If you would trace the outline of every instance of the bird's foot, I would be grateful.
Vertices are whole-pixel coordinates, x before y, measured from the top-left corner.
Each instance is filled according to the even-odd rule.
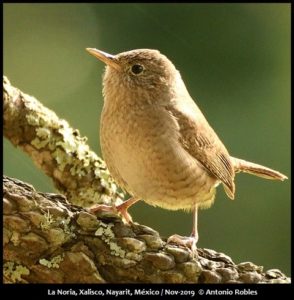
[[[132,223],[132,218],[128,212],[127,211],[127,210],[129,206],[126,205],[126,201],[121,204],[116,206],[114,205],[110,206],[112,205],[99,204],[92,207],[87,210],[91,213],[95,213],[100,211],[105,212],[110,212],[115,214],[119,214],[121,215],[123,219],[127,224]]]
[[[174,244],[188,248],[191,252],[192,256],[192,258],[196,258],[198,257],[197,246],[197,241],[198,239],[194,236],[187,237],[185,236],[181,236],[177,234],[174,234],[167,239],[167,243],[170,244]]]
[[[126,201],[121,204],[117,206],[116,205],[116,209],[122,217],[126,222],[128,224],[133,223],[132,217],[131,216],[128,212],[128,210],[127,212],[129,206],[128,201]]]
[[[121,204],[116,206],[114,204],[113,206],[101,204],[100,205],[96,205],[90,208],[89,211],[89,212],[94,213],[98,211],[102,211],[111,212],[115,214],[119,214],[121,215],[123,220],[128,224],[133,223],[132,218],[128,212],[128,208],[140,200],[134,197],[131,197],[131,198],[125,201]]]

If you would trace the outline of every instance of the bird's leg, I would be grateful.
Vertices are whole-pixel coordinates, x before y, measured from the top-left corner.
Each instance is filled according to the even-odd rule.
[[[193,225],[192,232],[190,237],[192,240],[191,249],[193,254],[197,252],[197,243],[199,238],[198,231],[198,207],[196,204],[193,211]]]
[[[116,206],[114,204],[113,206],[101,204],[96,205],[90,208],[89,211],[92,213],[94,213],[98,211],[106,211],[116,213],[120,213],[125,221],[128,223],[132,223],[132,219],[130,215],[127,211],[129,207],[136,203],[139,199],[132,197],[131,198],[125,201],[121,204]]]
[[[132,222],[132,218],[128,212],[128,208],[140,200],[141,199],[139,199],[132,197],[131,198],[126,201],[125,201],[121,204],[117,206],[116,205],[116,209],[122,216],[126,221],[127,223],[131,223]]]
[[[192,256],[196,258],[197,256],[197,252],[198,232],[198,225],[197,227],[198,221],[198,207],[196,204],[193,210],[193,228],[190,237],[184,237],[176,234],[169,237],[167,241],[167,243],[172,243],[180,245],[188,248],[191,249],[192,255]]]

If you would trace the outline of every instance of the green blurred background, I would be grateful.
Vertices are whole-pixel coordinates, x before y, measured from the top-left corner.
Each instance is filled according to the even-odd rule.
[[[290,176],[290,4],[4,4],[4,73],[15,86],[34,96],[86,136],[93,150],[100,154],[98,123],[102,106],[101,77],[104,66],[85,51],[85,47],[95,47],[114,54],[137,48],[156,48],[169,57],[180,71],[188,89],[232,155],[272,167]],[[211,209],[200,212],[199,229],[200,236],[199,247],[211,248],[228,254],[237,262],[250,260],[267,268],[278,268],[290,275],[290,180],[283,182],[273,182],[246,175],[239,175],[236,179],[236,201],[229,201],[222,188],[218,188],[217,201]],[[191,232],[192,216],[181,211],[173,212],[149,206],[142,202],[130,209],[134,220],[153,227],[165,237],[175,233],[187,235]],[[40,191],[55,192],[51,182],[21,151],[14,148],[5,139],[4,144],[4,174],[30,182]]]

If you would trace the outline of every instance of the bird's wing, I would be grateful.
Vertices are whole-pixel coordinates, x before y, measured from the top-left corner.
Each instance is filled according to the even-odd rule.
[[[187,110],[185,106],[178,106],[172,105],[165,108],[169,111],[176,120],[179,126],[180,134],[180,142],[182,146],[188,153],[199,161],[209,172],[223,183],[225,191],[229,198],[233,199],[235,191],[234,178],[235,173],[231,159],[227,150],[207,121],[197,106],[193,103],[192,108],[190,104],[191,110]]]

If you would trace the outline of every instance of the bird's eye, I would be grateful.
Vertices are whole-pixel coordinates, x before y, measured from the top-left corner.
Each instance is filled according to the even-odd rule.
[[[131,68],[131,72],[136,75],[137,75],[143,72],[144,68],[142,65],[138,64],[134,64]]]

